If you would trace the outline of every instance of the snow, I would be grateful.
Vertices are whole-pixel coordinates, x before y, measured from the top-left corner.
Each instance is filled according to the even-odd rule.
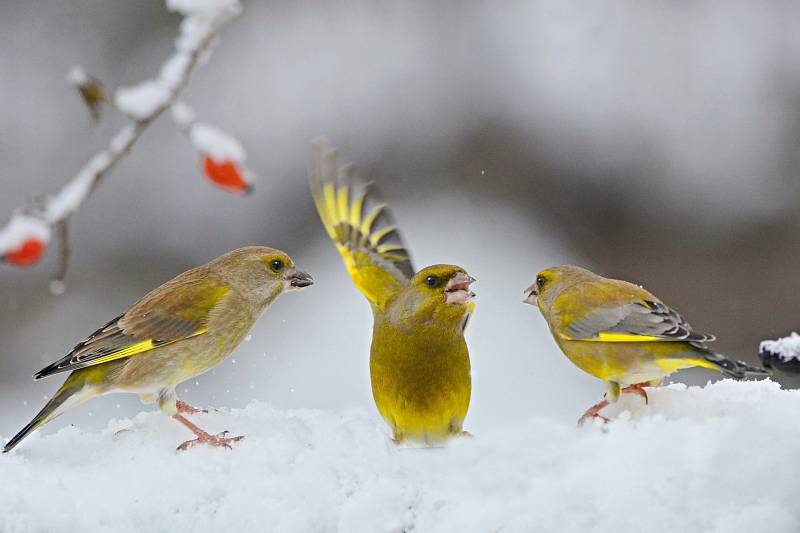
[[[176,101],[171,107],[171,113],[173,120],[180,129],[183,130],[189,127],[195,120],[195,114],[193,109],[185,103],[181,101]]]
[[[190,16],[213,17],[225,12],[233,12],[237,13],[242,9],[239,0],[166,0],[166,4],[169,10],[181,13],[185,16]]]
[[[74,86],[79,87],[84,85],[90,81],[90,78],[84,69],[79,65],[75,65],[68,70],[67,79],[68,83]]]
[[[109,144],[112,151],[116,154],[122,152],[130,146],[134,139],[136,134],[136,126],[129,124],[121,129],[111,140]]]
[[[115,95],[115,104],[120,111],[134,119],[143,119],[154,114],[157,109],[168,104],[171,94],[170,90],[158,81],[148,80],[131,87],[123,87],[118,89]]]
[[[793,331],[790,335],[776,340],[766,340],[761,342],[760,347],[761,352],[767,352],[779,357],[782,361],[787,362],[794,360],[800,361],[800,335]]]
[[[196,123],[191,128],[189,132],[190,143],[200,152],[208,155],[217,162],[232,161],[240,163],[245,160],[245,152],[242,146],[235,138],[213,126],[203,123]]]
[[[106,150],[92,157],[73,179],[68,183],[48,202],[46,216],[48,221],[54,223],[65,218],[69,214],[75,212],[80,206],[89,194],[95,178],[98,174],[106,170],[111,163],[112,157]]]
[[[189,69],[189,65],[191,60],[189,54],[185,52],[177,52],[168,59],[162,66],[159,73],[159,82],[171,91],[176,91]]]
[[[45,243],[49,241],[51,234],[51,230],[48,224],[39,218],[21,213],[13,215],[8,223],[5,227],[0,229],[0,256],[19,247],[30,238],[35,238]]]
[[[800,392],[783,390],[774,382],[735,382],[728,380],[702,387],[670,386],[650,391],[650,405],[630,396],[614,408],[616,418],[610,425],[576,428],[574,419],[547,418],[547,405],[531,405],[530,416],[439,448],[396,447],[389,440],[384,425],[370,409],[354,408],[335,410],[279,410],[255,401],[243,409],[192,416],[194,421],[213,432],[227,429],[247,437],[230,451],[201,447],[177,454],[174,446],[191,436],[182,426],[157,413],[142,413],[129,420],[112,421],[102,432],[86,432],[71,426],[44,437],[36,433],[9,455],[0,457],[0,530],[17,532],[66,530],[83,531],[323,531],[374,532],[425,531],[448,532],[522,531],[529,532],[575,531],[790,532],[800,528],[800,507],[797,503]]]

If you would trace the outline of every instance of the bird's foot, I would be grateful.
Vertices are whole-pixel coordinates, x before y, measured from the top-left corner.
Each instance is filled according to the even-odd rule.
[[[232,449],[231,444],[238,442],[244,438],[244,436],[227,437],[230,431],[224,431],[218,434],[214,435],[203,432],[197,436],[197,438],[185,442],[177,447],[177,451],[184,451],[198,444],[207,444],[213,447]]]
[[[649,381],[644,383],[635,384],[622,388],[620,392],[623,394],[634,394],[640,396],[644,399],[646,405],[649,401],[648,396],[644,388],[649,385]]]
[[[177,412],[182,414],[186,414],[209,413],[208,409],[204,409],[196,408],[182,401],[178,400],[176,402]]]
[[[578,421],[578,426],[582,426],[587,420],[598,418],[602,420],[604,424],[609,422],[609,419],[601,415],[600,416],[600,411],[604,408],[609,405],[608,401],[604,399],[591,407],[582,415]]]
[[[474,438],[474,435],[468,431],[464,431],[466,430],[462,431],[459,434],[455,435],[459,437]]]

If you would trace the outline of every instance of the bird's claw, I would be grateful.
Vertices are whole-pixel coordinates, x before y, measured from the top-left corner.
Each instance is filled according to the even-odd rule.
[[[208,409],[202,409],[194,407],[182,401],[176,401],[176,406],[178,413],[187,414],[193,414],[202,413],[206,414],[209,412]]]
[[[238,442],[244,438],[244,436],[226,437],[230,432],[226,430],[216,435],[212,435],[208,434],[200,435],[195,439],[190,440],[183,443],[177,447],[177,451],[185,451],[194,446],[201,444],[207,444],[213,447],[232,449],[231,444]]]
[[[649,403],[649,399],[647,393],[644,388],[647,384],[635,384],[623,388],[620,392],[623,394],[634,394],[639,396],[643,398],[647,406]]]
[[[591,407],[579,418],[578,423],[579,428],[583,424],[590,419],[595,419],[599,418],[605,425],[611,421],[608,418],[601,415],[600,411],[607,406],[608,406],[609,402],[607,400],[603,400],[596,404]]]

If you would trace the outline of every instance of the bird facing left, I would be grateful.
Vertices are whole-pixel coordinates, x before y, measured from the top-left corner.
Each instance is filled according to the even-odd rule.
[[[244,437],[228,437],[226,432],[211,436],[184,416],[201,411],[177,400],[176,386],[211,369],[233,352],[263,312],[284,292],[301,289],[313,284],[312,277],[297,268],[286,253],[271,248],[252,246],[231,251],[202,266],[187,271],[150,292],[121,315],[110,321],[77,345],[64,357],[36,373],[34,379],[69,371],[69,377],[37,415],[4,446],[4,453],[8,452],[33,431],[72,408],[92,398],[114,392],[137,393],[144,403],[156,403],[161,411],[186,426],[197,437],[178,446],[181,451],[200,443],[227,448]]]

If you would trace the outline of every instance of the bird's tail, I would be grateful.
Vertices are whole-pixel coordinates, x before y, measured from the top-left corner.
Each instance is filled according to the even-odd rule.
[[[706,350],[703,354],[704,360],[710,363],[709,367],[717,370],[727,377],[739,380],[751,378],[765,378],[771,376],[772,372],[766,368],[750,365],[742,361],[735,361],[727,358],[719,354]]]
[[[73,373],[42,409],[28,424],[6,443],[3,449],[3,454],[10,451],[33,431],[57,417],[70,408],[84,402],[93,396],[90,388],[84,387],[85,380],[79,371]]]

